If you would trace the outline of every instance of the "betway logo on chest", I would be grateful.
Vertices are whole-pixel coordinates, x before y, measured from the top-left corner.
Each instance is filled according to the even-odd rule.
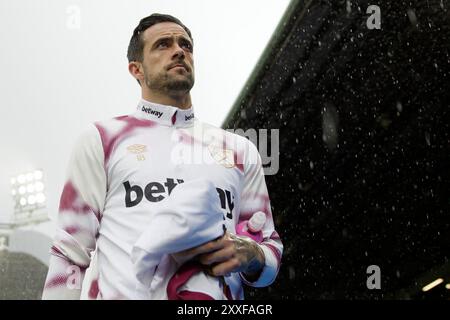
[[[148,114],[154,115],[158,117],[159,119],[163,114],[163,112],[158,111],[151,109],[153,108],[142,106],[142,111]]]
[[[161,201],[166,197],[162,194],[165,194],[167,189],[167,195],[170,195],[174,187],[184,182],[184,180],[180,179],[176,179],[177,181],[176,183],[174,178],[167,178],[164,184],[157,182],[151,182],[146,185],[143,190],[139,185],[130,185],[129,180],[123,183],[126,193],[125,197],[125,201],[126,207],[133,207],[140,203],[145,195],[146,199],[151,202],[157,202]]]
[[[125,189],[125,204],[127,208],[136,206],[142,201],[144,197],[151,202],[157,202],[161,201],[171,194],[171,193],[176,186],[184,182],[184,180],[180,179],[167,178],[164,183],[156,182],[150,182],[143,188],[138,185],[131,185],[129,181],[125,181],[123,184]],[[220,200],[220,206],[224,211],[224,215],[227,218],[232,219],[232,215],[234,207],[234,195],[228,190],[215,187],[218,194],[218,200]]]

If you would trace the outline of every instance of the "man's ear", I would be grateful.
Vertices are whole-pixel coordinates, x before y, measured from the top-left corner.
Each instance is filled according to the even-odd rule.
[[[137,61],[131,61],[130,63],[129,61],[128,69],[131,75],[137,80],[139,84],[141,84],[144,78],[143,68],[142,63],[141,63]]]

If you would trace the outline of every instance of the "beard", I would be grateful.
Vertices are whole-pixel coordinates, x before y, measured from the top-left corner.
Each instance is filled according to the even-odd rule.
[[[145,83],[148,88],[152,90],[161,92],[170,93],[183,92],[181,93],[189,92],[192,88],[194,84],[194,77],[192,73],[188,73],[184,76],[178,75],[172,75],[165,71],[161,72],[157,74],[151,74],[144,66],[144,77]]]

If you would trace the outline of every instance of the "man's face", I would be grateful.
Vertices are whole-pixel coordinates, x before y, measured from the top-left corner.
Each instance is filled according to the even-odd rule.
[[[176,93],[182,93],[189,92],[194,84],[193,46],[190,38],[186,31],[176,23],[168,22],[163,22],[154,25],[144,31],[142,38],[144,42],[143,55],[143,63],[142,61],[145,85],[150,89],[161,92]]]

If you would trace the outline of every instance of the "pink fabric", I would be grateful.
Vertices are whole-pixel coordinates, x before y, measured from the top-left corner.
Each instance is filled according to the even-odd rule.
[[[173,275],[168,284],[167,289],[168,300],[214,300],[214,298],[204,293],[199,292],[187,291],[189,290],[178,291],[193,275],[199,272],[203,272],[203,268],[202,265],[196,262],[190,261],[181,266],[174,275]],[[233,300],[233,298],[229,287],[224,281],[224,294],[228,300]]]
[[[176,116],[177,112],[175,112],[172,117],[171,120],[173,125],[174,123],[175,125],[176,120]]]
[[[152,127],[158,124],[149,120],[143,120],[137,119],[133,117],[127,116],[120,116],[115,118],[116,120],[124,121],[126,124],[120,131],[113,134],[108,133],[106,129],[100,123],[95,123],[95,125],[99,131],[103,146],[104,152],[104,163],[106,167],[114,148],[121,140],[130,135],[131,135],[136,128],[148,127]]]
[[[184,291],[178,292],[178,289],[190,279],[194,274],[200,272],[204,272],[200,264],[193,262],[187,262],[179,268],[169,281],[167,288],[167,294],[169,300],[214,300],[212,297],[206,294],[198,292]]]
[[[193,292],[185,290],[184,291],[180,291],[177,295],[177,299],[170,299],[173,300],[214,300],[212,297],[206,294],[198,292]]]
[[[89,298],[92,299],[96,299],[99,293],[98,280],[96,279],[92,281],[89,291]]]
[[[90,213],[91,209],[82,199],[77,191],[71,181],[68,181],[64,186],[60,201],[59,207],[59,211],[72,211],[75,213],[85,214]]]

